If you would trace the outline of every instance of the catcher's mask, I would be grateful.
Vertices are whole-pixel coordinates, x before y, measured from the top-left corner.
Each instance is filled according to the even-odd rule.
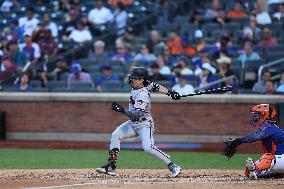
[[[254,127],[260,126],[263,122],[269,118],[274,118],[276,114],[276,111],[274,107],[269,105],[270,104],[258,104],[260,105],[256,105],[251,108],[251,112],[250,125]]]

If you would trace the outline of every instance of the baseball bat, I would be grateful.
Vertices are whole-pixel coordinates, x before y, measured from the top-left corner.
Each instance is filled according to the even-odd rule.
[[[193,96],[207,94],[221,94],[232,90],[232,87],[231,86],[227,86],[227,87],[218,88],[214,89],[211,89],[207,90],[194,93],[185,95],[181,95],[181,97],[184,97]]]

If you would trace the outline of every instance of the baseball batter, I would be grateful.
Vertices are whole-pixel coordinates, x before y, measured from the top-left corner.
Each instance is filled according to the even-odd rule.
[[[177,92],[169,90],[162,86],[158,84],[154,83],[150,83],[148,79],[148,72],[146,68],[140,67],[135,67],[131,72],[129,79],[129,82],[132,88],[132,89],[129,101],[129,105],[128,109],[124,109],[124,107],[116,103],[112,103],[112,110],[119,112],[125,115],[130,119],[116,128],[116,130],[112,134],[108,162],[107,164],[95,170],[100,173],[111,175],[115,175],[116,163],[120,149],[120,142],[125,139],[139,136],[141,137],[142,145],[144,151],[151,154],[159,159],[166,164],[168,168],[171,172],[171,176],[175,177],[179,175],[181,171],[180,167],[172,162],[169,155],[165,153],[159,149],[154,145],[154,140],[153,136],[154,130],[154,123],[153,119],[151,115],[151,98],[150,91],[166,94],[175,100],[179,100],[180,96]]]
[[[232,157],[236,150],[237,146],[243,143],[250,143],[254,142],[259,141],[262,153],[264,153],[260,159],[254,162],[251,157],[246,160],[246,168],[245,175],[252,179],[256,179],[259,177],[284,176],[284,132],[278,127],[277,123],[274,119],[276,115],[276,111],[274,107],[273,107],[268,104],[261,104],[253,107],[251,116],[250,125],[258,128],[258,131],[244,137],[235,139],[227,143],[225,148],[223,154],[229,157]]]

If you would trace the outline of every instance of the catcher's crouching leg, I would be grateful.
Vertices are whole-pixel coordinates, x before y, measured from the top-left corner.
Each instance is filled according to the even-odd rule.
[[[267,153],[263,154],[260,160],[255,162],[250,158],[249,157],[246,161],[246,168],[245,175],[250,178],[255,179],[257,179],[257,177],[269,177],[271,174],[271,169],[273,164],[274,156],[274,155],[270,153]]]
[[[117,148],[113,148],[113,149],[109,151],[109,155],[108,162],[107,164],[96,169],[96,170],[98,173],[102,173],[110,175],[115,176],[116,162],[118,158],[119,149]]]

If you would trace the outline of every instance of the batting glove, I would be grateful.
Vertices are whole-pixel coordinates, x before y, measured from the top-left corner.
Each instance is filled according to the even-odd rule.
[[[181,97],[179,93],[175,91],[171,90],[168,90],[167,96],[168,95],[169,97],[170,95],[172,99],[175,100],[180,100]]]
[[[123,106],[117,103],[113,102],[111,106],[111,109],[117,112],[119,112],[123,113],[125,111]]]

